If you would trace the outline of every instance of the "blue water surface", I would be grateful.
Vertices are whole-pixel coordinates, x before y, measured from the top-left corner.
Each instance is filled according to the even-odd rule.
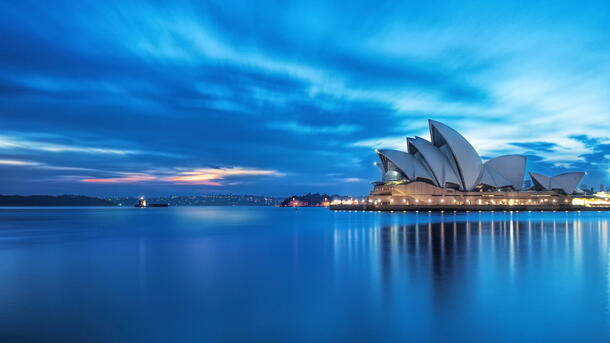
[[[170,208],[0,208],[0,342],[606,342],[610,341],[610,271],[608,241],[609,212],[483,213],[427,213],[334,212],[320,208],[223,207],[178,207]]]

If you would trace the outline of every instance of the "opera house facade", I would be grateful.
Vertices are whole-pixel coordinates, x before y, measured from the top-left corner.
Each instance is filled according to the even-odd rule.
[[[430,141],[419,137],[407,138],[405,151],[383,149],[376,150],[379,160],[376,164],[380,172],[380,180],[373,183],[374,187],[367,199],[355,203],[366,207],[413,208],[425,207],[438,208],[450,208],[497,209],[518,207],[525,208],[559,208],[572,206],[572,196],[585,172],[572,172],[554,176],[548,176],[532,172],[528,173],[534,185],[528,189],[523,189],[526,166],[526,155],[507,155],[495,157],[484,162],[470,143],[459,133],[445,124],[429,119]]]

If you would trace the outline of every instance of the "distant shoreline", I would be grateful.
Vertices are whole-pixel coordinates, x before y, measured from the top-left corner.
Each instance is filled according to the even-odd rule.
[[[116,204],[110,201],[100,198],[76,195],[63,195],[59,196],[41,195],[21,196],[23,195],[0,195],[0,207],[6,207],[51,206],[55,207],[66,206],[104,206],[106,207],[117,206]]]

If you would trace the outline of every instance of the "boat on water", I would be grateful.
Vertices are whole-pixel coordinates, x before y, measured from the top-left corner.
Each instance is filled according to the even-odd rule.
[[[134,205],[134,206],[138,208],[157,207],[169,207],[169,204],[165,203],[150,203],[150,205],[144,197],[140,197],[138,203]]]

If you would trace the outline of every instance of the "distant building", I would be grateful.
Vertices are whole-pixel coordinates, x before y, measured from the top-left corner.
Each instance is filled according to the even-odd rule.
[[[317,193],[313,194],[308,192],[308,194],[299,196],[295,195],[289,198],[286,198],[279,206],[286,207],[326,207],[330,206],[331,199],[335,200],[338,199],[346,199],[347,197],[335,195],[333,196],[326,194],[321,194]]]

